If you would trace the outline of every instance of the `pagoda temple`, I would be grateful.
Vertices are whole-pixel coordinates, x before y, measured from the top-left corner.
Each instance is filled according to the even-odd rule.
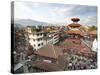
[[[80,29],[78,29],[82,26],[77,22],[81,20],[78,18],[72,18],[71,20],[74,22],[72,23],[67,26],[68,30],[67,33],[71,39],[72,38],[75,39],[75,38],[78,39],[82,37],[82,33]]]

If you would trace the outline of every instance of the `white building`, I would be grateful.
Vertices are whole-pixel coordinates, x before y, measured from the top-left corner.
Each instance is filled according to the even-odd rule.
[[[98,52],[97,51],[97,46],[98,48],[97,44],[97,40],[95,38],[92,45],[92,51]]]
[[[44,42],[44,38],[43,40],[44,34],[43,36],[44,31],[43,33],[42,29],[37,28],[27,27],[26,31],[27,31],[29,43],[32,45],[35,50],[37,50],[41,48],[42,46],[43,48]]]
[[[31,45],[32,45],[35,50],[37,50],[44,46],[44,45],[49,44],[55,44],[59,42],[59,36],[58,31],[52,31],[48,34],[46,35],[48,36],[44,37],[44,31],[41,29],[37,27],[27,27],[26,29],[27,35],[27,39]],[[44,38],[45,38],[45,39],[44,40]]]
[[[52,32],[48,34],[47,35],[45,42],[45,44],[55,44],[59,42],[59,36],[58,32],[54,31],[56,32]]]

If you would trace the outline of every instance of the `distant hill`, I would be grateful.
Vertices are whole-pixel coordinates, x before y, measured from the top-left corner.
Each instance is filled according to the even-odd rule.
[[[42,25],[48,25],[48,23],[44,22],[37,21],[29,19],[18,19],[20,20],[16,20],[15,19],[14,24],[25,26],[29,26]]]
[[[21,28],[26,27],[20,24],[15,23],[14,26],[15,27],[17,27]]]

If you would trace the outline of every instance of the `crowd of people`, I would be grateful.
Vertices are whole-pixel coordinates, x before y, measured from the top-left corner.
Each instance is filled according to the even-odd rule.
[[[68,62],[68,66],[67,64],[65,70],[76,70],[89,69],[96,69],[97,67],[97,62],[92,59],[88,59],[88,58],[76,55],[71,54],[71,56],[70,54],[67,58]]]

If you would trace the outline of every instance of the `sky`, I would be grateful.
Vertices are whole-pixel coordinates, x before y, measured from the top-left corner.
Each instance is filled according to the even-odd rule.
[[[76,17],[80,18],[80,22],[78,23],[85,25],[97,25],[97,7],[95,6],[77,5],[62,4],[48,3],[43,3],[27,2],[15,2],[14,5],[14,14],[15,20],[18,19],[29,19],[43,22],[54,23],[54,24],[57,23],[63,23],[67,24],[72,23],[71,18]]]

